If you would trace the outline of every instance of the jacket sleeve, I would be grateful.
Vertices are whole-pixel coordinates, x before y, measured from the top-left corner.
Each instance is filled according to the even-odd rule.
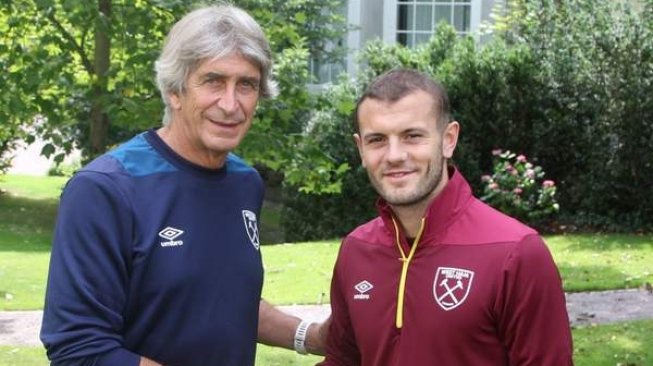
[[[339,276],[340,259],[343,254],[342,247],[336,262],[332,279],[330,295],[331,303],[331,321],[327,335],[326,346],[326,356],[323,362],[317,364],[320,366],[357,366],[361,364],[361,359],[360,352],[356,344],[355,337],[349,316],[347,304],[343,294]]]
[[[507,349],[511,365],[522,366],[530,365],[551,366],[573,365],[572,356],[572,341],[565,299],[560,275],[549,251],[539,235],[533,234],[525,237],[516,246],[508,258],[502,274],[503,288],[498,301],[499,325],[499,332]]]
[[[86,365],[107,366],[112,365],[139,366],[140,356],[124,348],[122,331],[125,327],[123,313],[126,303],[131,253],[131,210],[124,196],[107,176],[92,172],[80,172],[69,181],[61,197],[51,256],[42,325],[40,337],[54,366],[69,366]]]

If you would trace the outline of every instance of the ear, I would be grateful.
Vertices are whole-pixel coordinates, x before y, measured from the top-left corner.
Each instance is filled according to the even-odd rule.
[[[179,95],[175,92],[171,91],[169,91],[166,93],[168,101],[168,104],[171,110],[177,110],[181,108],[181,103]]]
[[[362,140],[359,134],[353,134],[353,137],[358,149],[359,154],[361,161],[362,166],[365,167],[365,163],[363,157],[362,144]]]
[[[452,121],[446,126],[442,136],[443,136],[442,145],[442,151],[443,157],[448,159],[452,158],[454,151],[456,147],[459,134],[460,126],[457,121]]]

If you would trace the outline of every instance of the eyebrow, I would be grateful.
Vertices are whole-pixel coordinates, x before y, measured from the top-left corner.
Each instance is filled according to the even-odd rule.
[[[429,132],[425,129],[420,127],[418,128],[409,128],[405,130],[401,131],[401,134],[418,133],[424,133]]]
[[[216,72],[208,72],[200,76],[201,81],[202,80],[207,80],[224,79],[229,78],[229,76],[222,73]],[[260,82],[260,78],[252,76],[236,76],[238,81],[248,81],[254,83],[258,85]]]
[[[365,141],[371,138],[382,137],[386,136],[385,135],[381,133],[371,132],[373,133],[364,134],[362,137],[363,141]]]

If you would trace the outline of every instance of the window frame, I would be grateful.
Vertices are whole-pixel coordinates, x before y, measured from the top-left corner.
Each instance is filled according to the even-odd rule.
[[[399,43],[398,34],[432,34],[432,31],[414,31],[416,30],[401,31],[397,29],[398,9],[400,4],[427,5],[452,5],[452,14],[450,20],[453,21],[454,9],[454,5],[470,5],[470,19],[469,30],[466,32],[456,32],[460,34],[470,35],[477,39],[479,38],[478,31],[481,21],[482,0],[471,0],[465,1],[453,0],[449,1],[445,0],[435,0],[418,2],[409,0],[384,0],[383,39],[385,43]]]

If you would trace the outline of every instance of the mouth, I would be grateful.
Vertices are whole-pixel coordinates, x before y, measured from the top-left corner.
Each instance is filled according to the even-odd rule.
[[[404,179],[408,177],[414,173],[414,171],[412,170],[398,170],[394,171],[388,171],[383,173],[383,177],[388,180],[393,181],[399,181]]]
[[[237,127],[241,124],[241,121],[233,120],[223,121],[225,120],[217,120],[209,118],[207,118],[207,121],[212,125],[227,129],[233,129]]]

